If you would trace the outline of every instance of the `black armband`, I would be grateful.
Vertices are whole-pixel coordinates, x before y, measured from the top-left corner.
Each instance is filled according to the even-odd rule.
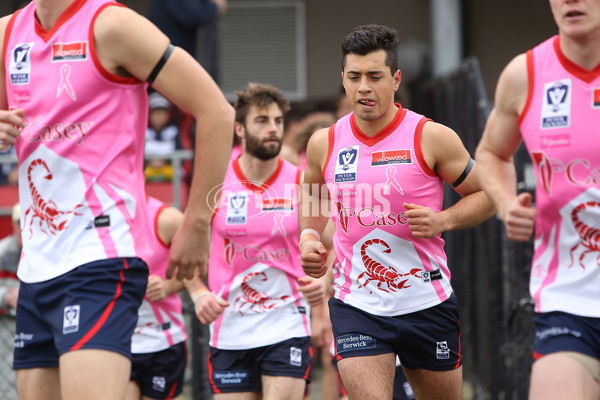
[[[151,85],[153,85],[152,84],[170,56],[174,49],[174,46],[170,43],[167,48],[151,72],[146,81]]]
[[[460,185],[466,178],[472,169],[474,165],[474,160],[471,158],[468,163],[463,172],[451,186],[456,187]]]

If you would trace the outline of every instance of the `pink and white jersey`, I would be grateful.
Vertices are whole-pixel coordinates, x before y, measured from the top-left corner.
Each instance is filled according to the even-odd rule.
[[[301,174],[298,168],[279,158],[277,170],[263,185],[256,185],[244,176],[236,159],[229,163],[218,207],[214,215],[212,225],[212,241],[209,264],[209,289],[227,300],[230,304],[210,327],[211,335],[210,346],[222,349],[245,349],[259,347],[279,342],[290,338],[310,336],[309,308],[305,299],[297,289],[297,279],[305,275],[300,265],[298,213],[298,192]]]
[[[393,121],[384,129],[371,138],[358,129],[353,112],[345,116],[329,129],[329,152],[322,172],[330,194],[336,226],[334,241],[336,260],[333,268],[335,297],[349,304],[375,315],[392,316],[410,313],[432,307],[446,300],[452,292],[443,239],[439,236],[427,239],[413,238],[405,217],[403,202],[429,207],[436,212],[442,210],[443,194],[443,182],[427,165],[422,155],[420,141],[422,128],[428,119],[398,105],[399,110]]]
[[[144,297],[142,304],[138,311],[138,321],[132,339],[132,353],[151,353],[161,351],[186,340],[185,324],[182,312],[182,302],[178,293],[172,293],[163,300],[151,302],[148,298]],[[152,252],[148,259],[149,272],[153,275],[157,275],[166,280],[166,272],[168,264],[170,246],[162,241],[158,234],[158,219],[161,212],[168,206],[154,198],[148,197],[148,215],[150,220],[154,222],[152,226],[153,240],[151,244]]]
[[[37,282],[54,278],[80,265],[100,259],[120,257],[145,257],[148,226],[144,191],[143,163],[144,135],[147,122],[147,104],[146,84],[135,79],[112,75],[101,66],[96,54],[93,35],[94,20],[104,7],[118,5],[107,0],[76,0],[59,18],[50,32],[44,29],[35,17],[36,5],[32,2],[12,17],[7,26],[3,54],[8,101],[10,109],[24,108],[26,124],[16,145],[19,162],[19,194],[22,210],[23,257],[17,273],[24,282]]]
[[[600,125],[600,65],[589,72],[567,59],[560,49],[559,39],[556,35],[526,53],[529,82],[528,100],[519,121],[521,133],[534,165],[537,180],[536,195],[536,207],[538,211],[535,230],[535,245],[530,282],[530,292],[535,301],[537,312],[561,311],[588,317],[600,317],[600,297],[597,292],[600,287],[600,143],[595,139]]]

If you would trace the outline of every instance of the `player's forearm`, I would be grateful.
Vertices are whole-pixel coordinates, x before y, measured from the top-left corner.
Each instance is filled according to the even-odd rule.
[[[329,209],[326,207],[328,199],[323,199],[313,191],[312,191],[305,185],[304,185],[301,193],[298,214],[299,212],[299,226],[301,234],[300,242],[307,240],[320,240],[320,236],[325,229],[329,220]],[[316,231],[319,235],[318,237],[307,233],[302,234],[306,229]]]
[[[462,198],[455,204],[441,212],[445,220],[444,227],[444,231],[463,229],[475,226],[483,222],[493,216],[495,212],[495,208],[492,202],[483,191],[478,191]]]
[[[516,172],[513,159],[505,160],[480,147],[476,153],[478,169],[478,176],[479,182],[483,190],[491,200],[499,214],[503,215],[504,212],[516,197]]]
[[[210,223],[218,195],[231,155],[233,128],[233,109],[228,105],[219,110],[215,110],[214,117],[209,120],[197,120],[196,144],[194,166],[194,175],[187,208],[186,215],[190,220],[206,224]]]

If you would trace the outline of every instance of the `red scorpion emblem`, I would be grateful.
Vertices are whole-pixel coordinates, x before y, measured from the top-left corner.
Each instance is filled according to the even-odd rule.
[[[55,234],[66,229],[68,220],[63,217],[70,214],[82,216],[75,211],[83,205],[79,204],[70,211],[60,211],[54,201],[45,201],[36,188],[32,179],[32,171],[37,167],[43,168],[46,174],[42,179],[51,180],[52,175],[46,163],[40,159],[35,159],[30,164],[27,175],[28,179],[30,193],[32,198],[32,205],[26,211],[24,217],[24,228],[27,223],[27,216],[31,213],[30,223],[29,221],[30,239],[33,234],[32,226],[35,218],[39,218],[40,230],[47,235],[50,233]],[[44,223],[48,230],[43,229]]]
[[[361,247],[361,254],[362,260],[367,270],[359,275],[356,280],[359,289],[366,286],[372,280],[378,281],[377,288],[388,293],[390,292],[381,285],[386,284],[388,289],[394,292],[397,290],[407,288],[412,285],[405,285],[409,278],[402,280],[400,279],[404,277],[414,276],[420,278],[419,273],[422,271],[418,268],[414,268],[409,272],[405,274],[400,274],[393,268],[385,266],[370,258],[366,253],[367,248],[374,244],[378,244],[385,247],[384,253],[390,253],[392,248],[384,241],[380,239],[373,239],[365,242]],[[360,279],[366,275],[367,277],[361,285]]]
[[[241,286],[242,292],[243,294],[234,301],[231,313],[235,312],[237,303],[239,302],[238,310],[241,316],[244,316],[242,312],[242,308],[244,304],[250,304],[249,310],[256,313],[270,310],[276,308],[276,303],[267,304],[268,301],[278,302],[276,301],[283,301],[290,296],[285,295],[278,299],[272,299],[265,293],[260,293],[245,282],[256,276],[262,277],[261,281],[266,281],[268,276],[263,272],[253,272],[245,276],[242,281]],[[258,310],[254,309],[258,306]]]
[[[581,244],[585,249],[579,257],[579,264],[585,271],[585,267],[583,264],[583,259],[585,255],[591,252],[600,252],[600,230],[591,227],[585,224],[579,217],[579,213],[589,208],[596,208],[600,209],[600,203],[591,201],[589,202],[583,203],[574,208],[571,215],[574,226],[581,239],[581,241],[571,248],[570,252],[571,260],[570,269],[574,264],[574,260],[573,253]],[[597,258],[597,264],[600,265],[600,253]]]

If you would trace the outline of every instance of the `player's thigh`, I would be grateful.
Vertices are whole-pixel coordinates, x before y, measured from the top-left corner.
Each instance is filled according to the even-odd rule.
[[[581,362],[578,361],[564,352],[557,352],[542,357],[533,363],[530,384],[530,400],[540,400],[567,399],[567,398],[584,400],[591,399],[596,400],[600,398],[600,384],[594,378]]]
[[[111,351],[92,349],[84,349],[65,353],[59,358],[60,368],[60,378],[63,400],[77,400],[81,399],[92,400],[119,399],[125,396],[130,376],[131,363],[129,359],[121,354]]]
[[[40,399],[55,400],[61,400],[61,394],[58,368],[32,368],[28,369],[21,369],[16,371],[16,377],[19,399],[24,400],[36,400]]]
[[[393,385],[395,370],[395,354],[391,353],[366,356],[349,357],[338,360],[337,365],[344,387],[348,394],[349,399],[364,400],[372,399],[375,400],[391,400],[393,396]]]
[[[262,375],[261,380],[262,380],[263,396],[263,400],[302,400],[304,397],[306,385],[306,381],[304,379],[285,376],[276,376]]]
[[[141,396],[141,393],[139,385],[134,381],[129,381],[128,385],[127,386],[127,391],[125,399],[128,400],[140,400]]]
[[[453,370],[441,371],[435,371],[423,369],[414,369],[402,368],[412,388],[414,394],[416,398],[448,400],[462,400],[462,366]]]

